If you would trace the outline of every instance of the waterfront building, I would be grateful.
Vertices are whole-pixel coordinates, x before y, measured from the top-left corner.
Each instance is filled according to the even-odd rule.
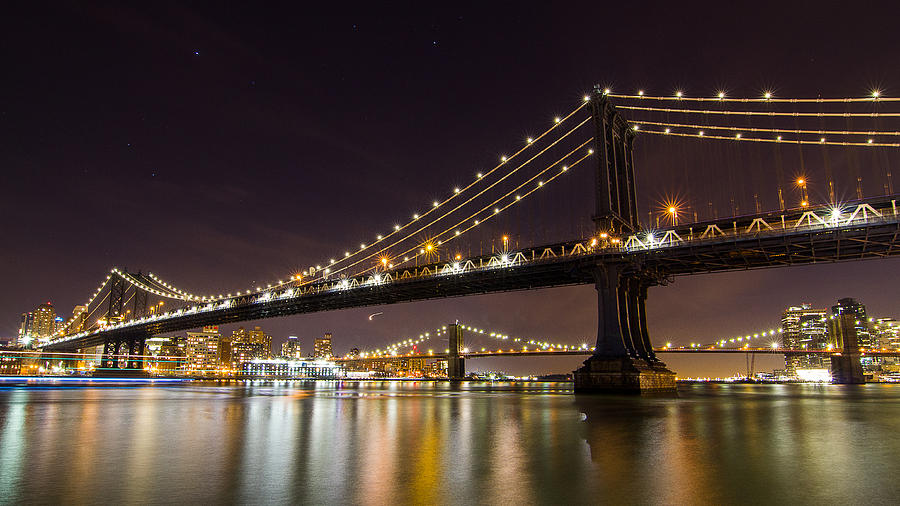
[[[233,332],[230,341],[230,357],[231,369],[235,371],[240,371],[243,363],[253,360],[262,360],[269,359],[271,355],[272,341],[272,337],[268,335],[257,325],[253,330],[249,331],[241,327]]]
[[[22,364],[22,354],[16,350],[4,347],[5,348],[0,348],[0,376],[20,375],[21,372]]]
[[[201,332],[188,332],[185,341],[185,351],[186,369],[195,372],[200,372],[211,373],[217,370],[219,365],[218,344],[219,346],[220,335],[218,331],[218,326],[208,326],[203,328]]]
[[[20,325],[17,338],[17,344],[24,346],[29,346],[31,343],[33,333],[34,319],[34,312],[28,312],[26,313],[22,313]]]
[[[329,359],[333,357],[332,338],[332,333],[325,333],[323,338],[315,338],[314,345],[314,357],[320,359]]]
[[[302,359],[302,352],[298,336],[288,336],[286,342],[282,344],[282,350],[281,357],[289,359]]]
[[[55,333],[57,322],[57,314],[52,304],[49,302],[37,306],[39,307],[34,311],[32,332],[32,336],[38,339],[46,339],[51,337]]]
[[[241,364],[241,374],[247,377],[281,379],[334,379],[344,377],[344,371],[342,366],[328,360],[295,360],[273,359],[254,359]]]
[[[158,358],[153,365],[160,373],[173,373],[177,371],[184,370],[186,359],[186,339],[182,336],[174,336],[165,340],[159,347]]]
[[[900,322],[893,318],[877,318],[872,327],[877,347],[892,350],[900,350]]]
[[[815,308],[805,303],[801,305],[789,307],[783,312],[781,321],[782,333],[783,348],[794,349],[825,350],[828,346],[827,321],[827,310]],[[830,365],[830,359],[816,355],[785,355],[785,368],[788,375],[797,376],[797,370],[818,369],[827,369]]]

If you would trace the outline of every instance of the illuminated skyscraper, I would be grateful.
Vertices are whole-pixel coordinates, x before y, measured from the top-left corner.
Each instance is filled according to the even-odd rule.
[[[76,305],[73,310],[73,320],[72,324],[68,327],[68,333],[76,333],[81,331],[85,329],[86,320],[88,315],[87,310],[87,306],[81,305]]]
[[[332,333],[325,333],[323,338],[315,338],[314,347],[314,357],[318,359],[329,359],[333,357],[332,340]]]
[[[41,339],[51,337],[55,331],[56,327],[56,320],[57,316],[53,305],[49,302],[39,305],[34,312],[33,333],[34,337]]]
[[[281,355],[285,358],[296,359],[302,358],[302,353],[298,337],[296,336],[288,336],[287,341],[282,344],[282,351]]]
[[[900,322],[893,318],[878,318],[873,325],[873,332],[878,347],[893,350],[900,349]]]
[[[803,304],[799,306],[788,307],[783,313],[781,323],[782,331],[783,348],[794,349],[825,350],[828,344],[827,333],[827,311],[823,309],[813,309],[810,304]],[[789,375],[796,375],[797,369],[820,369],[829,367],[831,361],[817,355],[795,355],[785,355],[785,362],[786,370]]]
[[[202,332],[187,332],[187,337],[185,342],[186,368],[191,371],[211,373],[217,369],[219,365],[219,361],[218,348],[220,337],[217,326],[207,326],[202,329]]]

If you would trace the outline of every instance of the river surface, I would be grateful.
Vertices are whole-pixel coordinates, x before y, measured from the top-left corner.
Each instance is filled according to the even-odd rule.
[[[188,383],[127,386],[54,385],[0,388],[0,504],[102,503],[107,504],[507,504],[898,504],[900,491],[900,385],[683,385],[677,399],[574,396],[568,383],[470,383],[459,386],[428,382],[260,382]]]

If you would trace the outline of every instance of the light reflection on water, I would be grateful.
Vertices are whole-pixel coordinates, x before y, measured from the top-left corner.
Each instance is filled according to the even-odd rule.
[[[390,382],[296,383],[248,382],[119,387],[0,388],[0,503],[259,503],[372,504],[399,503],[441,504],[652,503],[892,503],[900,489],[896,478],[900,469],[900,386],[702,385],[681,387],[678,399],[573,396],[568,383],[466,384]]]

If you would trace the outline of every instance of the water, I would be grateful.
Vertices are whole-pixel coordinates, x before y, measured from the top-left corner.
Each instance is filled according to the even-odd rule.
[[[680,387],[678,399],[660,399],[574,396],[568,383],[469,384],[459,387],[430,382],[300,383],[256,383],[185,383],[159,386],[0,388],[0,503],[206,504],[211,503],[420,504],[772,503],[895,503],[900,491],[900,386],[706,385]]]

